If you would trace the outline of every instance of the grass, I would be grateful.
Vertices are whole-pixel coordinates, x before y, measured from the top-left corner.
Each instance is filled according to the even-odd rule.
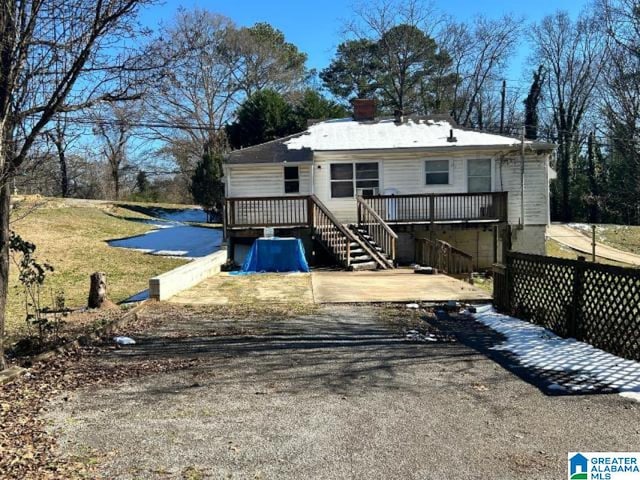
[[[37,245],[36,254],[39,261],[51,264],[55,269],[45,283],[46,298],[53,292],[63,289],[68,307],[81,307],[86,305],[90,274],[96,271],[107,273],[108,295],[112,301],[119,302],[147,288],[149,278],[183,264],[184,260],[160,257],[125,249],[108,247],[107,240],[142,234],[152,229],[141,221],[146,215],[111,205],[70,207],[55,199],[50,201],[24,202],[18,205],[12,214],[12,228],[25,239]],[[10,339],[26,332],[24,317],[23,297],[19,291],[16,270],[12,265],[7,314],[7,332]]]
[[[636,254],[640,254],[640,226],[608,225],[598,225],[596,229],[596,237],[598,241],[619,249]]]
[[[591,260],[591,256],[574,250],[551,239],[547,239],[546,244],[546,256],[576,260],[578,256],[584,256],[589,261]],[[630,265],[623,263],[596,256],[596,262],[599,263],[618,266],[629,267]]]
[[[295,310],[299,307],[303,309],[308,305],[313,303],[311,276],[307,274],[277,274],[235,275],[221,274],[209,278],[187,291],[178,294],[170,300],[170,302],[195,305],[202,304],[211,304],[235,306],[242,306],[250,308],[256,308],[263,305],[284,305]]]

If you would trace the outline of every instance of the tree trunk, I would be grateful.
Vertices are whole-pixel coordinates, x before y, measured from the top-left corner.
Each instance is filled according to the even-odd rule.
[[[106,274],[102,272],[96,272],[90,275],[90,290],[88,300],[88,307],[94,309],[101,308],[107,299],[107,291]]]
[[[60,180],[61,194],[63,198],[67,198],[69,194],[69,183],[67,166],[66,157],[64,150],[59,147],[58,153],[60,170],[61,179]]]
[[[0,187],[0,370],[6,369],[6,364],[4,354],[5,326],[6,306],[7,302],[9,271],[9,253],[10,231],[9,227],[10,209],[10,183],[6,180]]]
[[[562,137],[563,137],[561,148],[559,173],[561,202],[560,201],[561,213],[561,219],[563,222],[567,222],[571,221],[570,188],[570,177],[571,144],[570,135],[565,133]]]

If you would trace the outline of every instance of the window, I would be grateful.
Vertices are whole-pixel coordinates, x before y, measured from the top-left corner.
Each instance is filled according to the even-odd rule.
[[[284,166],[284,190],[285,194],[298,193],[300,192],[299,183],[299,168],[296,166]]]
[[[331,182],[331,194],[332,198],[345,198],[352,197],[360,191],[364,194],[374,194],[379,187],[379,176],[378,163],[372,162],[370,163],[361,163],[331,164],[330,168]]]
[[[426,185],[445,185],[449,184],[449,160],[430,160],[425,162],[426,181]]]
[[[491,159],[480,159],[476,160],[468,160],[467,164],[468,192],[490,192],[492,187],[491,164]]]

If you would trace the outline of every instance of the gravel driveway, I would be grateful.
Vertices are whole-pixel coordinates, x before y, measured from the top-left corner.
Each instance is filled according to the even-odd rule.
[[[153,312],[153,306],[147,315],[165,320],[140,337],[138,346],[110,354],[102,361],[137,362],[159,357],[194,358],[192,368],[123,381],[120,386],[76,392],[49,415],[61,435],[63,448],[71,454],[92,449],[103,454],[102,470],[106,478],[355,479],[565,479],[567,451],[611,451],[640,450],[640,404],[612,395],[548,397],[472,349],[451,341],[419,343],[406,341],[401,330],[407,310],[392,314],[381,306],[322,306],[315,314],[280,320],[220,320],[214,315],[191,313],[183,318],[177,309]]]

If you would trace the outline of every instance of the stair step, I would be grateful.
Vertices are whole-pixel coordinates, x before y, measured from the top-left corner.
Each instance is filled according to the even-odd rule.
[[[371,258],[370,256],[365,254],[366,255],[360,255],[352,256],[351,259],[352,262],[366,262],[371,260]]]
[[[377,270],[377,264],[374,260],[369,262],[352,264],[351,265],[352,270],[356,271],[369,270]]]

